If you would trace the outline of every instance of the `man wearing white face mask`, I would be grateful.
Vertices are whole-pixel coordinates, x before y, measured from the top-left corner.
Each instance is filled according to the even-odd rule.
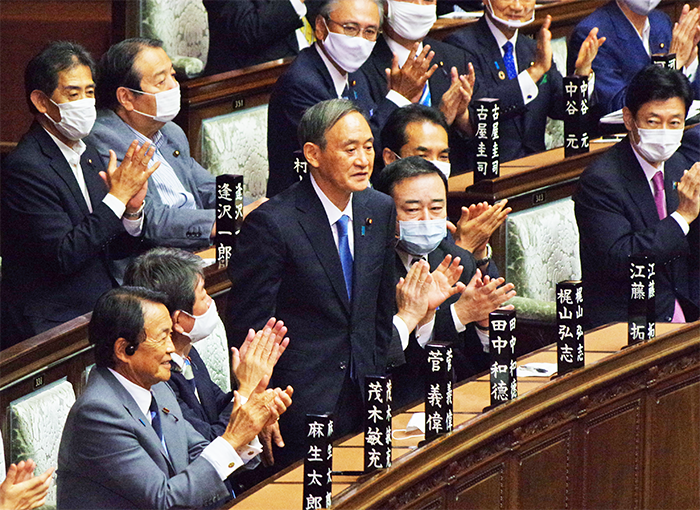
[[[399,407],[424,397],[423,368],[426,356],[424,348],[430,340],[449,341],[457,347],[454,361],[457,379],[460,380],[486,369],[488,361],[485,351],[488,345],[488,314],[516,294],[512,284],[504,284],[504,278],[492,278],[486,273],[490,264],[476,261],[470,252],[462,249],[446,238],[447,205],[446,198],[447,183],[443,174],[431,163],[419,157],[413,156],[395,161],[382,170],[375,182],[375,189],[393,196],[397,211],[396,269],[398,274],[406,277],[414,264],[428,262],[436,287],[450,260],[463,266],[459,285],[461,294],[454,295],[443,301],[445,294],[440,294],[437,289],[421,303],[420,299],[404,302],[398,298],[398,310],[394,318],[394,343],[400,341],[406,360],[404,365],[392,367],[394,403]]]
[[[443,113],[450,128],[450,145],[454,155],[453,162],[455,174],[463,173],[468,170],[467,163],[468,140],[472,132],[468,109],[473,91],[475,76],[466,54],[461,50],[437,40],[426,37],[437,18],[436,0],[388,0],[386,4],[386,13],[383,29],[383,33],[370,57],[361,70],[368,77],[373,97],[381,97],[386,94],[387,84],[387,70],[395,64],[402,68],[413,60],[413,52],[420,53],[429,51],[436,69],[419,93],[413,97],[405,96],[400,104],[404,106],[412,102],[439,109]]]
[[[635,76],[627,89],[626,105],[623,111],[625,126],[630,134],[593,163],[581,176],[578,190],[574,196],[576,216],[580,235],[580,248],[585,297],[587,327],[594,327],[614,321],[627,321],[629,285],[628,256],[633,255],[652,255],[656,261],[655,290],[656,321],[690,322],[698,318],[700,284],[698,279],[700,247],[697,216],[700,209],[700,126],[683,132],[685,118],[692,99],[692,93],[686,78],[678,72],[650,65]]]
[[[500,161],[505,162],[545,150],[544,136],[547,118],[562,119],[564,114],[563,83],[562,76],[552,60],[551,35],[549,29],[551,17],[545,19],[536,41],[520,33],[519,29],[534,21],[535,0],[485,0],[485,14],[479,21],[452,34],[444,41],[465,50],[475,68],[477,77],[473,98],[498,98],[500,102]],[[589,33],[576,57],[575,74],[589,77],[589,98],[593,88],[591,65],[604,38],[597,39],[595,27]]]
[[[614,0],[599,8],[577,25],[569,39],[568,66],[569,72],[573,71],[574,58],[586,36],[593,27],[598,27],[600,36],[605,36],[606,42],[591,66],[596,73],[597,109],[599,116],[621,109],[624,105],[626,89],[633,76],[651,63],[651,55],[658,53],[676,53],[677,68],[682,70],[692,83],[695,99],[700,99],[700,74],[698,70],[698,44],[700,40],[700,15],[697,8],[691,10],[687,4],[683,8],[676,28],[666,13],[655,9],[660,0]]]
[[[393,92],[388,95],[386,87],[379,97],[371,96],[366,77],[357,71],[371,53],[379,35],[383,13],[380,0],[331,0],[324,5],[315,21],[316,42],[309,48],[302,50],[288,70],[280,77],[270,98],[268,118],[268,155],[270,172],[268,182],[267,196],[271,197],[286,189],[306,175],[307,169],[297,137],[297,128],[305,111],[323,100],[343,98],[349,99],[369,115],[371,127],[376,138],[387,117],[402,102],[396,98],[411,97],[419,93],[431,73],[430,60],[425,53],[421,54],[412,65],[400,70],[396,67],[393,72],[391,88]]]
[[[160,247],[143,254],[131,262],[125,274],[125,285],[139,286],[164,293],[167,297],[166,305],[171,312],[173,327],[171,336],[175,350],[171,355],[172,361],[171,376],[167,383],[173,390],[185,418],[205,439],[212,441],[225,432],[233,407],[233,392],[224,393],[211,379],[206,366],[193,344],[210,336],[221,322],[215,302],[205,291],[201,257],[179,249]],[[251,329],[241,349],[232,348],[232,372],[235,376],[236,388],[244,403],[258,388],[264,378],[269,378],[277,361],[289,342],[283,322],[271,318],[263,329],[255,333]],[[262,452],[266,463],[272,465],[274,461],[271,450],[271,440],[281,447],[285,446],[277,424],[264,428],[261,434],[262,444],[257,438],[238,453],[248,469],[259,465],[259,460],[251,461]],[[238,485],[233,489],[238,492]]]
[[[3,165],[2,188],[3,287],[2,340],[3,348],[91,311],[99,296],[118,284],[119,275],[114,262],[135,252],[140,245],[143,222],[143,207],[147,178],[159,165],[147,166],[154,150],[146,143],[139,147],[133,136],[129,139],[122,164],[117,167],[115,154],[109,149],[104,165],[92,144],[83,141],[95,121],[93,59],[80,45],[59,41],[48,46],[28,64],[25,74],[25,91],[35,122]]]

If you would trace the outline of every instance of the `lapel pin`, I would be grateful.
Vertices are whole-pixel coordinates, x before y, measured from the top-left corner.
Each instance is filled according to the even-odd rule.
[[[173,156],[175,157],[179,157],[180,153],[180,151],[176,150],[173,152]]]
[[[92,160],[90,157],[88,160],[89,165],[90,164],[92,164]]]
[[[665,43],[660,43],[660,48],[664,48],[665,47]]]
[[[506,76],[503,70],[500,70],[498,73],[499,79],[504,80],[505,80]]]

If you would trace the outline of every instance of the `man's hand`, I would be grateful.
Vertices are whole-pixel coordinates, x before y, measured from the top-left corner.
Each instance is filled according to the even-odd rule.
[[[265,426],[270,426],[275,423],[291,404],[292,400],[293,389],[289,385],[285,391],[278,388],[253,392],[250,399],[243,405],[240,404],[240,395],[234,391],[234,401],[233,410],[226,429],[221,437],[228,441],[234,449],[238,450],[248,444],[262,431]],[[270,379],[266,376],[259,384],[266,387]]]
[[[671,46],[668,53],[676,53],[677,70],[691,64],[697,55],[697,47],[700,42],[700,13],[698,8],[690,9],[689,5],[685,4],[682,9],[678,22],[673,25]]]
[[[17,465],[13,464],[8,467],[6,478],[0,486],[0,509],[5,510],[27,510],[36,508],[42,506],[45,502],[47,495],[50,486],[54,468],[50,468],[41,475],[35,476],[33,474],[36,464],[31,460],[19,462]]]
[[[419,323],[424,322],[428,309],[432,284],[433,282],[428,263],[424,260],[420,260],[412,265],[405,278],[400,278],[396,288],[396,298],[398,309],[397,315],[402,319],[408,328],[409,332],[413,331]]]
[[[575,74],[581,76],[588,76],[591,72],[591,65],[597,54],[599,49],[605,41],[605,37],[597,38],[598,28],[593,27],[583,42],[580,48],[575,65]]]
[[[448,254],[437,268],[431,274],[433,282],[430,291],[428,299],[428,309],[432,311],[436,310],[446,299],[458,293],[462,293],[466,287],[459,279],[463,271],[463,266],[460,265],[460,258],[457,257],[452,260],[452,256]]]
[[[508,214],[512,211],[511,207],[506,208],[507,198],[491,206],[486,202],[471,205],[467,208],[462,206],[462,214],[456,226],[448,222],[448,227],[451,231],[456,245],[472,253],[476,259],[484,258],[486,248],[491,236],[504,222]]]
[[[110,158],[107,170],[99,172],[101,177],[109,189],[109,193],[113,195],[128,207],[131,213],[139,209],[146,193],[147,182],[150,175],[158,169],[160,161],[149,167],[148,165],[155,151],[155,147],[147,142],[140,147],[135,139],[129,147],[121,163],[118,167],[115,151],[110,150]]]
[[[425,84],[438,67],[435,63],[431,68],[430,64],[434,56],[434,52],[430,51],[430,46],[426,45],[420,53],[416,55],[420,43],[416,43],[412,49],[403,67],[399,68],[397,55],[393,56],[391,69],[386,69],[388,89],[396,91],[408,100],[414,103],[419,102]]]
[[[700,161],[692,166],[690,170],[686,170],[678,184],[677,189],[679,200],[679,204],[676,210],[690,225],[700,214]]]
[[[460,298],[455,304],[455,310],[460,321],[464,324],[481,321],[488,319],[489,313],[497,309],[504,303],[516,295],[513,283],[504,284],[504,278],[490,279],[488,275],[482,278],[481,271],[478,269]]]
[[[551,24],[551,15],[548,14],[538,34],[537,41],[537,45],[535,62],[527,70],[534,82],[536,83],[548,72],[551,67],[552,60],[551,35],[549,28]]]
[[[451,72],[451,86],[443,95],[441,100],[440,109],[445,116],[447,123],[451,125],[456,122],[457,127],[466,133],[471,134],[472,129],[469,119],[469,105],[472,97],[475,80],[475,73],[471,62],[469,65],[469,71],[467,75],[459,75],[456,67],[452,67]]]
[[[278,421],[269,426],[265,426],[259,435],[259,439],[263,446],[262,461],[265,466],[270,466],[274,465],[274,457],[272,449],[272,442],[281,448],[285,446],[282,436],[280,432]]]
[[[256,333],[251,328],[240,350],[232,346],[232,369],[239,383],[238,392],[248,399],[264,377],[270,377],[277,361],[289,343],[289,338],[285,338],[287,330],[282,321],[277,321],[274,317],[269,319],[264,328]]]

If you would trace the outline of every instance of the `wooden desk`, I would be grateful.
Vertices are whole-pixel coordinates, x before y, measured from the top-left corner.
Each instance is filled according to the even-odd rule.
[[[391,469],[363,477],[341,477],[333,488],[333,509],[378,508],[691,508],[700,507],[700,444],[700,322],[685,325],[657,324],[657,339],[619,351],[626,343],[626,324],[616,324],[586,334],[586,367],[558,379],[520,378],[518,399],[483,414],[481,410],[490,403],[488,376],[475,378],[455,389],[455,430],[451,434],[417,450],[418,437],[393,441],[394,464]],[[302,466],[298,466],[274,481],[236,500],[236,510],[302,508]],[[346,440],[334,449],[334,469],[362,469],[362,435]],[[550,346],[519,360],[519,364],[534,361],[556,363],[556,346]],[[404,428],[411,414],[402,413],[393,418],[394,430]],[[422,405],[409,410],[422,412]]]

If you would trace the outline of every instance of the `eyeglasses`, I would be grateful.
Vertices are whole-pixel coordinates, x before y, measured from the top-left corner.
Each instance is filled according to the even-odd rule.
[[[329,17],[327,20],[332,23],[341,27],[342,27],[344,35],[351,37],[356,37],[361,35],[365,39],[369,41],[376,41],[377,38],[380,32],[378,28],[373,26],[362,29],[358,24],[354,23],[348,23],[342,24],[335,21]]]

